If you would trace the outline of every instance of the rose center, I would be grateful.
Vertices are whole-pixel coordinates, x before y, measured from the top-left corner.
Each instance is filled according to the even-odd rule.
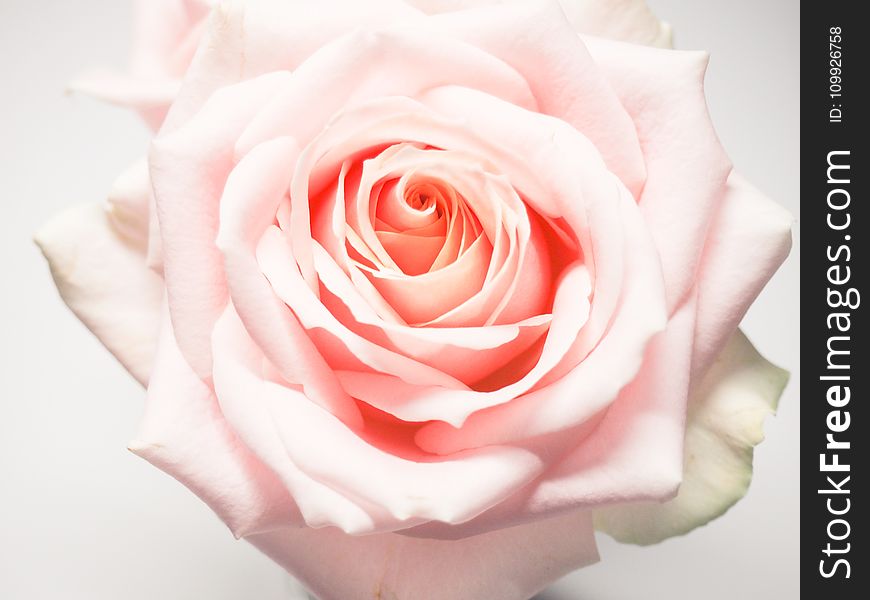
[[[443,200],[437,188],[433,185],[429,183],[419,183],[411,186],[406,189],[404,195],[405,202],[412,208],[418,211],[424,212],[436,205],[438,200]]]

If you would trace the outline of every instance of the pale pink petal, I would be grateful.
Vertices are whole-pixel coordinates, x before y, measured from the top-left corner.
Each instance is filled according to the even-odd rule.
[[[197,377],[178,350],[166,316],[163,321],[153,375],[150,381],[143,420],[136,438],[129,445],[130,449],[184,484],[209,505],[237,536],[245,535],[301,522],[296,506],[279,479],[242,443],[226,422],[210,387]]]
[[[229,305],[217,324],[214,337],[215,354],[215,389],[220,402],[220,409],[230,425],[232,430],[281,481],[298,507],[305,525],[312,527],[336,526],[346,532],[359,533],[371,531],[389,517],[383,508],[348,497],[315,480],[300,469],[288,454],[269,406],[261,397],[267,382],[264,371],[270,366],[248,335],[234,310]]]
[[[579,33],[597,36],[624,42],[667,48],[672,46],[672,33],[670,25],[659,20],[651,10],[645,0],[559,0],[570,22]]]
[[[601,173],[601,160],[583,137],[556,119],[535,115],[473,91],[456,88],[440,88],[427,93],[423,101],[442,112],[456,111],[461,106],[481,138],[498,144],[487,153],[511,177],[512,182],[540,214],[563,218],[580,238],[587,264],[593,270],[594,300],[589,318],[562,367],[549,381],[560,375],[561,394],[546,389],[469,419],[461,431],[436,422],[421,431],[417,440],[431,451],[444,452],[471,444],[492,443],[571,426],[594,413],[615,397],[620,387],[629,381],[639,365],[648,338],[664,325],[664,313],[659,300],[664,298],[657,254],[633,199],[614,177]],[[573,402],[569,389],[585,389],[591,399],[586,402]],[[519,148],[537,147],[533,162],[521,160]],[[511,121],[511,129],[498,126]],[[595,348],[594,359],[585,355]],[[608,340],[598,342],[606,332]],[[574,368],[586,356],[585,362]]]
[[[392,374],[408,381],[423,385],[434,385],[463,389],[465,385],[441,371],[391,351],[353,332],[335,318],[326,308],[303,281],[287,238],[277,227],[270,227],[258,243],[257,258],[262,272],[268,279],[278,297],[286,303],[310,334],[321,351],[335,369],[342,359],[360,365],[363,370]],[[334,343],[327,346],[327,340]]]
[[[451,264],[441,269],[416,276],[408,276],[401,273],[393,274],[366,269],[367,274],[375,287],[405,321],[411,324],[427,323],[461,304],[482,287],[492,249],[491,245],[481,235],[464,255]]]
[[[721,203],[731,164],[716,136],[706,106],[703,83],[708,57],[706,53],[652,49],[641,46],[589,39],[587,45],[631,116],[642,148],[647,171],[647,180],[639,199],[639,205],[651,231],[661,258],[669,309],[673,311],[689,292],[695,280],[709,226]]]
[[[369,305],[348,277],[322,248],[315,247],[315,261],[320,279],[325,288],[321,293],[321,300],[333,315],[352,331],[385,347],[438,369],[470,385],[486,377],[526,350],[548,330],[552,317],[548,313],[512,324],[476,327],[446,328],[428,328],[412,327],[383,320]]]
[[[471,90],[439,88],[424,95],[425,102],[448,113],[459,107],[473,116],[474,130],[455,128],[422,110],[411,100],[391,99],[367,103],[335,120],[321,139],[333,138],[329,145],[338,155],[346,156],[356,149],[376,145],[378,139],[415,139],[436,147],[454,148],[486,154],[544,216],[558,216],[566,219],[585,241],[586,255],[596,266],[594,310],[599,311],[574,354],[580,360],[606,330],[613,310],[619,302],[623,285],[631,290],[617,331],[623,332],[606,346],[619,354],[621,358],[608,358],[619,364],[624,377],[615,381],[602,373],[594,376],[597,401],[573,406],[571,413],[575,419],[584,419],[610,400],[638,367],[645,341],[664,324],[658,298],[663,297],[657,256],[641,221],[634,201],[612,176],[601,176],[602,163],[593,147],[566,124],[551,118],[532,113]],[[555,418],[571,396],[563,396],[562,401],[552,404],[551,418],[527,421],[525,413],[517,412],[490,432],[494,435],[512,436],[528,430],[513,424],[528,423],[530,431],[548,427],[563,428],[572,426],[577,420]],[[538,147],[547,151],[535,154],[536,161],[530,165],[519,148]],[[349,124],[355,124],[356,140],[342,142]],[[469,432],[461,438],[451,437],[459,444],[471,443],[476,436]],[[369,123],[371,131],[359,129],[359,119]],[[518,125],[508,130],[498,125],[505,121]],[[626,256],[630,258],[630,266],[624,278]],[[579,373],[595,373],[591,366]],[[613,195],[621,199],[617,202],[608,201]],[[385,373],[382,366],[374,372]],[[427,397],[433,390],[423,390]]]
[[[433,86],[456,81],[491,91],[526,105],[535,104],[522,78],[511,68],[485,52],[464,43],[445,38],[436,42],[428,36],[416,35],[413,27],[386,31],[354,33],[325,46],[306,61],[294,72],[291,83],[251,125],[239,142],[239,153],[265,139],[284,134],[292,136],[304,147],[291,187],[292,217],[289,230],[292,245],[305,281],[316,292],[316,275],[313,268],[309,239],[311,235],[309,199],[320,191],[311,176],[317,167],[322,172],[333,172],[321,165],[327,154],[340,163],[349,155],[336,146],[329,128],[323,129],[327,122],[348,103],[353,105],[374,97],[389,95],[414,95]],[[320,177],[324,186],[331,179]],[[429,68],[419,69],[418,64],[427,64]]]
[[[402,272],[412,276],[421,275],[429,270],[443,247],[445,238],[441,236],[419,235],[408,232],[399,233],[391,232],[378,232],[378,237],[387,252],[397,263]]]
[[[220,88],[275,71],[292,71],[326,43],[359,27],[378,26],[383,23],[417,17],[420,13],[401,0],[375,0],[364,2],[353,0],[325,0],[318,2],[259,0],[231,0],[217,4],[208,20],[204,37],[193,59],[182,92],[173,105],[164,125],[164,129],[174,129],[184,123],[201,108],[212,94]],[[288,134],[275,131],[277,135]]]
[[[349,536],[335,529],[287,529],[249,537],[249,541],[303,582],[320,600],[355,600],[422,598],[448,598],[452,600],[526,600],[550,583],[571,571],[597,561],[598,556],[588,514],[577,512],[559,517],[456,541],[424,540],[393,534]]]
[[[84,94],[106,102],[133,109],[139,112],[151,129],[156,131],[164,119],[169,106],[178,93],[181,84],[179,80],[161,78],[147,79],[108,72],[92,71],[83,74],[68,84],[68,88],[71,92]]]
[[[693,373],[701,376],[735,330],[748,308],[786,257],[791,246],[791,229],[793,218],[789,213],[766,197],[739,175],[732,173],[729,179],[723,204],[712,225],[698,274],[699,297],[698,320],[694,343]]]
[[[234,143],[241,131],[270,95],[286,82],[290,74],[278,72],[223,89],[213,95],[199,113],[181,128],[158,135],[152,144],[150,167],[162,240],[163,265],[175,335],[182,352],[200,376],[208,376],[211,370],[210,332],[227,299],[223,258],[214,243],[218,229],[219,203],[227,178],[235,164]]]
[[[454,429],[464,425],[477,411],[498,406],[508,409],[512,400],[527,392],[559,363],[574,341],[588,314],[588,297],[590,290],[588,275],[583,265],[576,264],[566,272],[558,286],[554,303],[554,316],[540,354],[532,367],[516,382],[489,392],[449,389],[434,386],[412,385],[383,373],[339,373],[342,384],[350,393],[374,406],[403,420],[415,422],[438,421],[424,426],[416,440],[425,450],[447,455],[461,447],[443,451],[442,445],[454,436],[460,437],[470,447],[482,447],[497,442],[483,437],[473,442],[466,441],[483,427],[475,420],[464,430]],[[480,419],[480,423],[493,415],[487,414]]]
[[[159,129],[170,105],[178,93],[183,75],[190,63],[204,32],[206,16],[214,0],[136,0],[135,5],[134,30],[129,69],[123,74],[107,71],[91,71],[75,79],[69,86],[70,91],[83,93],[107,102],[136,110],[154,132]]]

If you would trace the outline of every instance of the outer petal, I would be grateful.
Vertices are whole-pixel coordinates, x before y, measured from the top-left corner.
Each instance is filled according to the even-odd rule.
[[[145,384],[150,374],[159,326],[160,303],[163,292],[163,280],[146,266],[144,239],[147,235],[147,212],[141,210],[140,201],[147,202],[147,187],[143,196],[135,187],[135,177],[127,173],[119,181],[108,205],[91,204],[73,208],[55,217],[36,234],[35,239],[49,262],[54,280],[63,299],[76,315],[139,382]]]
[[[202,34],[203,25],[208,13],[217,0],[135,0],[135,12],[131,66],[132,73],[142,78],[181,77],[189,64]]]
[[[659,47],[670,48],[672,43],[672,34],[670,25],[659,20],[649,8],[645,0],[559,0],[569,20],[578,32],[615,40]]]
[[[729,178],[723,204],[711,227],[699,271],[699,303],[692,374],[701,375],[723,348],[751,304],[788,254],[791,244],[791,226],[793,218],[787,211],[766,197],[737,174],[732,173]]]
[[[299,511],[281,482],[240,440],[224,419],[210,386],[198,378],[179,351],[165,309],[154,372],[149,385],[144,417],[136,438],[129,445],[130,450],[180,481],[210,506],[237,536],[302,522]]]
[[[670,312],[679,306],[694,285],[709,227],[722,201],[725,184],[731,170],[731,164],[715,133],[707,110],[703,86],[708,57],[704,52],[667,51],[605,41],[588,39],[586,44],[597,64],[604,70],[626,109],[632,117],[643,152],[647,170],[647,179],[638,203],[652,233],[661,258]]]
[[[574,512],[563,516],[455,541],[417,539],[395,534],[349,536],[333,528],[318,529],[288,529],[252,536],[247,539],[297,577],[321,600],[406,600],[411,599],[490,600],[525,600],[562,575],[598,560],[588,513]]]
[[[560,5],[577,32],[623,41],[662,47],[671,47],[671,29],[669,25],[658,20],[643,0],[559,0]],[[498,0],[405,0],[409,3],[430,14],[454,11],[471,7],[495,4]]]
[[[136,77],[98,71],[84,74],[70,83],[67,88],[73,92],[81,93],[106,102],[138,111],[152,129],[157,131],[169,106],[179,90],[180,81],[172,79],[146,80]]]
[[[689,406],[684,463],[684,480],[676,497],[664,503],[644,503],[619,505],[595,511],[595,526],[620,541],[645,545],[655,543],[672,536],[683,534],[723,514],[746,493],[751,479],[753,449],[763,438],[763,419],[773,413],[788,378],[787,372],[775,366],[760,356],[742,332],[738,331],[731,339],[693,395]]]

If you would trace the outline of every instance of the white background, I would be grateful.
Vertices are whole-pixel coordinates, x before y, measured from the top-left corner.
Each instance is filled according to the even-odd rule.
[[[116,174],[146,150],[147,134],[134,116],[84,99],[64,96],[64,83],[85,68],[97,65],[124,66],[130,9],[128,0],[0,0],[0,287],[0,598],[7,600],[281,600],[287,582],[280,570],[243,542],[237,542],[201,502],[173,480],[125,450],[140,416],[143,392],[60,302],[41,256],[30,240],[31,233],[55,212],[70,204],[102,200]],[[602,563],[571,575],[540,597],[547,600],[631,600],[636,599],[773,600],[798,598],[798,424],[798,248],[744,320],[744,329],[765,355],[794,374],[777,417],[766,424],[767,439],[756,453],[756,477],[747,497],[723,518],[686,536],[646,549],[622,546],[601,538]],[[674,26],[677,47],[712,51],[707,87],[714,122],[736,166],[758,186],[798,216],[799,132],[799,3],[791,0],[694,2],[686,0],[650,0],[655,11]]]

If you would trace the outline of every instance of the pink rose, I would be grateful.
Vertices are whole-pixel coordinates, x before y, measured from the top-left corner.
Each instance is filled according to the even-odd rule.
[[[582,2],[515,2],[439,12],[458,3],[416,1],[432,15],[397,0],[311,3],[253,0],[217,6],[148,158],[120,178],[107,206],[70,210],[38,235],[64,300],[148,390],[144,423],[131,449],[182,482],[209,504],[236,534],[259,547],[323,599],[410,598],[526,599],[558,576],[595,560],[594,526],[626,542],[649,543],[688,531],[722,513],[746,492],[752,453],[785,382],[785,374],[760,357],[737,328],[742,315],[789,251],[790,217],[733,172],[709,122],[702,87],[707,55],[577,36],[576,30],[625,32],[632,39],[653,43],[665,31],[638,2]]]

